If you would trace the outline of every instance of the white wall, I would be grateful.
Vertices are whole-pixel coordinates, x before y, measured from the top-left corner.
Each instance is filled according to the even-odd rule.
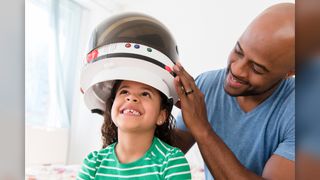
[[[37,165],[49,163],[63,164],[66,163],[68,143],[68,136],[69,130],[66,128],[40,128],[26,125],[25,130],[25,164],[27,167]]]
[[[80,55],[84,57],[86,44],[89,37],[90,31],[97,23],[112,14],[129,11],[135,11],[148,14],[158,19],[162,22],[169,28],[176,39],[179,49],[181,61],[190,74],[195,77],[200,73],[209,70],[225,67],[228,55],[238,38],[252,19],[259,14],[262,10],[271,5],[280,2],[295,2],[292,0],[264,0],[260,1],[252,0],[233,1],[229,0],[224,1],[210,0],[191,0],[187,1],[161,0],[134,0],[123,0],[119,1],[105,0],[94,0],[90,1],[82,0],[78,0],[80,4],[88,6],[84,19],[82,42],[84,43],[82,47],[84,54]],[[79,92],[79,81],[75,81],[75,90],[74,105],[70,133],[70,138],[68,156],[68,164],[80,163],[87,153],[95,149],[99,149],[101,145],[100,134],[100,130],[102,118],[97,115],[90,114],[89,110],[84,106],[81,94]],[[173,114],[177,114],[177,109],[175,109]]]

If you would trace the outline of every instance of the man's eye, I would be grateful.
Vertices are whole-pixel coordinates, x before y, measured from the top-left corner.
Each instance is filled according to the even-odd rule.
[[[243,53],[236,48],[235,47],[234,52],[238,55],[243,56]]]
[[[262,68],[254,64],[252,65],[252,69],[255,73],[260,74],[264,74],[264,70],[262,70]]]

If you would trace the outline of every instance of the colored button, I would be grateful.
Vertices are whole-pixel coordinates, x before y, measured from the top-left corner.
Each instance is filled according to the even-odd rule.
[[[126,48],[130,48],[131,46],[131,44],[130,43],[126,43],[125,46]]]
[[[172,70],[169,66],[165,66],[165,68],[169,73],[173,71]]]
[[[137,49],[141,47],[137,44],[135,44],[134,47],[135,48]]]
[[[93,60],[97,58],[99,53],[97,49],[94,50],[87,55],[87,62],[89,63]]]
[[[152,52],[152,49],[151,48],[147,48],[147,50],[148,52]]]

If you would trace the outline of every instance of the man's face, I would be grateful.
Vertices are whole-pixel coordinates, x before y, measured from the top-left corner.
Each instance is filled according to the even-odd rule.
[[[253,46],[252,42],[245,41],[247,40],[242,38],[236,44],[234,48],[230,54],[226,78],[224,84],[224,88],[227,93],[232,96],[248,96],[263,95],[272,92],[282,80],[287,76],[288,70],[285,65],[286,60],[281,58],[286,58],[285,54],[283,54],[282,50],[274,52],[279,55],[269,54],[273,51],[270,51],[271,46],[267,45],[259,49],[261,45]]]
[[[224,88],[227,93],[232,96],[266,96],[270,95],[280,82],[287,77],[294,74],[294,23],[292,23],[294,17],[294,13],[284,15],[280,16],[276,13],[264,13],[252,22],[239,39],[229,56],[227,74],[224,84]]]
[[[270,81],[270,71],[264,64],[260,64],[246,57],[245,53],[242,48],[238,41],[234,48],[229,57],[229,61],[227,71],[226,80],[225,78],[224,88],[227,93],[232,96],[249,96],[258,95],[262,94],[271,90],[280,82],[281,78],[272,78],[272,81]]]

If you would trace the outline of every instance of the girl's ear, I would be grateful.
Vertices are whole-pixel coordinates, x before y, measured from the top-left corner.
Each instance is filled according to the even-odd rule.
[[[159,114],[158,120],[157,120],[156,124],[159,126],[165,123],[167,116],[167,111],[164,109],[162,109]]]

